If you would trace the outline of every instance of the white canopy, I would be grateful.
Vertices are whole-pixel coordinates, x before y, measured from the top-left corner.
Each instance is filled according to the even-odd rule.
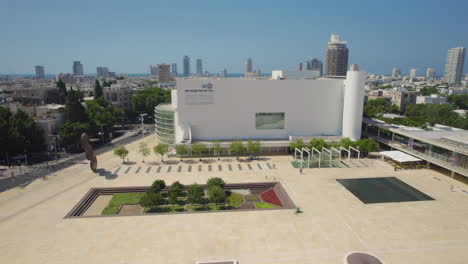
[[[401,151],[381,151],[380,154],[391,159],[400,163],[409,162],[415,162],[422,161],[422,160],[413,156],[407,154]]]

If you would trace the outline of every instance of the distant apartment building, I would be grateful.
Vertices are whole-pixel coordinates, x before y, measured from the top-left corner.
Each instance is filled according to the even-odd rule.
[[[327,55],[327,76],[346,76],[347,71],[348,67],[348,62],[349,50],[347,47],[347,41],[342,41],[339,35],[331,34],[331,40],[328,44]]]
[[[426,73],[426,77],[428,80],[432,80],[436,78],[436,72],[434,68],[428,68]]]
[[[415,78],[417,75],[417,69],[413,68],[411,70],[410,68],[409,77],[411,78]]]
[[[460,83],[462,79],[463,70],[465,57],[465,48],[463,47],[455,47],[457,48],[452,48],[448,50],[447,59],[446,57],[445,73],[444,77],[445,81],[451,84],[452,83]]]
[[[183,76],[185,77],[189,77],[190,75],[190,57],[188,56],[184,56],[183,59]]]
[[[74,61],[73,64],[73,75],[78,76],[82,76],[84,75],[83,64],[82,65],[80,61]]]
[[[97,76],[98,78],[105,77],[103,78],[109,77],[109,71],[107,67],[97,67]]]
[[[177,65],[176,63],[172,63],[171,66],[171,74],[173,77],[177,77],[178,76]]]
[[[196,74],[199,76],[203,76],[203,70],[202,61],[201,59],[197,59],[196,62]]]
[[[35,108],[35,121],[36,125],[42,128],[44,132],[44,136],[45,142],[49,150],[55,148],[54,144],[56,144],[53,138],[49,135],[54,135],[58,133],[61,126],[66,122],[67,118],[67,113],[65,105],[55,104],[49,104],[47,105],[42,105]]]
[[[124,82],[119,82],[115,84],[110,85],[112,86],[110,87],[105,87],[104,90],[104,98],[108,101],[113,105],[122,109],[126,110],[130,110],[131,108],[131,103],[132,89],[131,89],[129,84]]]
[[[401,70],[398,68],[394,67],[392,70],[392,76],[393,78],[397,78],[401,77]]]
[[[416,104],[447,104],[447,98],[445,97],[443,97],[438,94],[432,94],[429,96],[417,96],[416,100]]]
[[[60,101],[60,96],[58,88],[54,86],[39,86],[37,87],[18,87],[13,90],[13,101],[18,102],[24,104],[36,105],[49,104],[54,104],[52,103],[58,104]]]
[[[415,104],[417,95],[415,92],[409,91],[394,91],[390,93],[392,97],[392,103],[397,105],[402,113],[406,111],[406,107],[411,104]]]
[[[75,82],[74,75],[69,73],[60,73],[56,75],[56,80],[57,82],[60,78],[63,82],[68,83],[73,83]]]
[[[323,75],[323,65],[322,61],[321,61],[316,58],[311,58],[313,59],[308,59],[306,62],[306,70],[314,70],[319,71],[320,77]]]
[[[392,104],[392,97],[387,91],[381,90],[371,90],[367,96],[367,100],[365,101],[370,100],[381,99],[385,100],[385,108],[390,109],[390,108]]]
[[[150,65],[150,76],[152,76],[153,77],[158,75],[158,65]]]
[[[248,77],[249,73],[252,73],[253,69],[252,58],[249,57],[245,62],[244,69],[244,76],[247,77]]]
[[[167,83],[171,81],[172,79],[170,69],[170,65],[168,64],[164,64],[164,63],[162,64],[158,64],[157,67],[157,73],[158,81],[161,83]]]
[[[37,65],[36,67],[35,65],[35,70],[37,80],[38,79],[43,79],[45,78],[45,74],[44,67],[42,66]]]

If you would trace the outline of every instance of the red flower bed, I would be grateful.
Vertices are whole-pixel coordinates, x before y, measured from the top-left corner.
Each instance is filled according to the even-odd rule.
[[[260,196],[264,202],[270,203],[278,206],[282,206],[282,204],[278,197],[273,189],[268,189],[270,190],[264,191],[264,192],[260,194]]]

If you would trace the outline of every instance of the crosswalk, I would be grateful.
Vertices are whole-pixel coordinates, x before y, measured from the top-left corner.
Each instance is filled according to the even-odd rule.
[[[187,165],[188,164],[181,165],[170,165],[148,166],[146,168],[141,166],[131,166],[119,167],[115,169],[114,174],[116,174],[120,172],[126,174],[132,173],[134,174],[165,173],[205,172],[211,172],[234,171],[243,171],[266,170],[271,170],[275,167],[268,163],[259,163],[253,164],[247,163],[249,164],[237,164],[237,166],[230,164],[209,164]]]

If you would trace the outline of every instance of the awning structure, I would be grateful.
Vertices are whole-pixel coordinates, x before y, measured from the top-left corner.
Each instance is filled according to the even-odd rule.
[[[405,153],[401,151],[383,151],[379,153],[381,154],[381,155],[388,158],[400,163],[413,162],[418,162],[423,161],[420,159]]]

